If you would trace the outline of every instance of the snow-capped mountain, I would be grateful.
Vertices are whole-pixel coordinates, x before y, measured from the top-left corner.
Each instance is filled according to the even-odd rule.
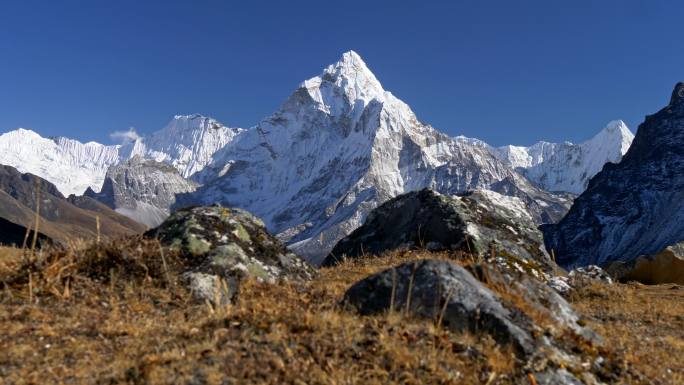
[[[593,139],[580,145],[560,144],[539,144],[528,148],[512,147],[496,149],[477,139],[461,137],[452,138],[419,121],[409,106],[384,89],[359,55],[350,51],[319,75],[303,82],[275,113],[248,130],[230,128],[202,115],[178,115],[162,130],[144,137],[131,136],[132,140],[120,145],[106,146],[63,139],[52,140],[17,130],[0,137],[0,162],[37,174],[54,183],[65,193],[80,193],[90,186],[88,194],[129,216],[153,225],[168,213],[169,205],[212,204],[217,202],[246,209],[263,218],[271,231],[275,232],[293,248],[316,263],[341,239],[361,224],[369,211],[390,198],[427,187],[446,194],[456,194],[475,189],[488,189],[521,199],[537,223],[555,222],[565,214],[574,198],[567,194],[551,194],[538,186],[564,191],[581,191],[585,176],[597,172],[605,162],[624,152],[628,130],[619,124],[603,131]],[[578,164],[565,174],[560,167],[567,159]],[[183,184],[181,176],[202,184],[195,192],[195,183]],[[179,174],[157,162],[173,166]],[[104,182],[105,190],[97,194]]]
[[[99,190],[103,182],[106,171],[112,165],[118,163],[119,159],[118,146],[107,146],[94,142],[82,143],[74,140],[61,137],[53,139],[45,138],[30,130],[18,129],[13,131],[0,135],[0,164],[14,167],[22,173],[30,173],[41,177],[54,184],[63,195],[81,194],[89,187]]]
[[[61,137],[53,139],[45,138],[30,130],[19,129],[0,135],[0,164],[15,167],[21,172],[35,174],[56,185],[60,192],[66,195],[74,194],[81,195],[88,187],[95,192],[100,191],[108,169],[112,166],[124,163],[136,156],[169,164],[175,167],[183,177],[188,178],[200,171],[210,162],[214,153],[234,138],[242,130],[224,126],[215,120],[198,114],[175,116],[167,126],[151,135],[140,137],[121,145],[105,145],[93,142],[84,143],[71,139]]]
[[[166,127],[148,136],[138,138],[122,146],[120,150],[121,159],[130,159],[137,156],[169,164],[175,167],[183,178],[188,178],[200,171],[211,162],[213,154],[223,147],[243,130],[236,128],[230,128],[223,125],[214,119],[197,114],[191,115],[176,115]]]
[[[244,208],[263,218],[270,229],[293,244],[293,248],[316,264],[336,242],[361,224],[369,211],[383,202],[405,192],[430,187],[444,193],[453,194],[479,188],[492,188],[504,181],[515,184],[517,193],[527,193],[532,206],[538,209],[537,218],[548,217],[560,218],[569,203],[536,188],[490,152],[487,147],[462,139],[453,139],[420,122],[406,104],[384,89],[359,56],[353,52],[346,52],[340,61],[326,68],[321,75],[305,81],[283,104],[279,110],[253,128],[242,133],[215,155],[214,161],[201,172],[199,178],[208,183],[182,200],[184,204],[197,203],[208,204],[216,202]]]
[[[591,139],[580,144],[539,142],[529,147],[513,146],[506,146],[493,149],[494,154],[505,160],[514,168],[522,173],[539,186],[548,191],[560,191],[580,194],[585,190],[590,179],[600,171],[607,162],[618,163],[631,145],[634,136],[624,122],[619,119],[608,123],[606,127]]]

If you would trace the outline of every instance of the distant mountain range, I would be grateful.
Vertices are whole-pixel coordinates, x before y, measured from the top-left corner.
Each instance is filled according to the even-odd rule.
[[[361,224],[370,210],[385,201],[402,193],[428,187],[445,194],[457,194],[476,189],[488,189],[520,198],[538,223],[556,222],[565,214],[575,195],[585,190],[588,180],[608,162],[617,162],[628,149],[634,135],[621,121],[612,122],[591,140],[580,144],[541,142],[529,147],[508,146],[496,148],[476,139],[448,136],[419,121],[409,106],[384,89],[356,52],[349,51],[319,75],[303,82],[274,114],[248,129],[231,128],[201,115],[177,116],[161,131],[114,146],[78,142],[67,138],[46,139],[31,131],[19,129],[0,136],[0,162],[40,176],[54,183],[64,194],[87,194],[119,212],[151,226],[157,224],[171,209],[187,205],[219,203],[244,208],[263,218],[267,226],[294,249],[316,264],[343,237]]]

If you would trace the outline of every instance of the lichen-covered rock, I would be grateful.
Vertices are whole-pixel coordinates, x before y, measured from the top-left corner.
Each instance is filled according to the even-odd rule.
[[[647,284],[666,284],[664,283],[684,284],[684,241],[667,247],[663,250],[652,255],[646,255],[638,257],[634,260],[625,262],[621,261],[614,262],[607,267],[607,270],[620,281],[635,281]]]
[[[605,358],[596,355],[596,347],[601,340],[593,331],[580,325],[579,318],[568,302],[545,284],[535,279],[514,280],[505,274],[496,274],[495,268],[489,265],[474,265],[469,267],[473,273],[453,262],[441,260],[418,260],[395,267],[368,277],[354,284],[345,294],[343,303],[363,315],[371,315],[391,311],[401,312],[432,320],[453,331],[489,334],[500,344],[512,346],[526,372],[534,376],[540,384],[572,384],[595,383],[596,375],[606,368]],[[492,285],[505,288],[492,291],[480,280],[486,280]]]
[[[282,243],[266,231],[262,221],[245,210],[216,206],[205,206],[180,210],[173,214],[158,227],[147,232],[145,236],[158,238],[162,244],[178,250],[186,261],[190,269],[182,276],[197,298],[217,303],[225,303],[236,298],[241,280],[250,277],[263,282],[274,283],[280,280],[308,280],[314,277],[316,273],[314,269],[296,255],[288,251]]]
[[[402,248],[425,248],[431,250],[451,250],[458,251],[478,257],[489,257],[493,254],[500,257],[513,256],[543,271],[553,270],[554,264],[544,248],[542,236],[525,206],[518,198],[510,197],[486,190],[478,191],[462,196],[451,196],[443,195],[427,189],[402,195],[391,200],[372,211],[363,225],[338,243],[324,262],[323,266],[331,266],[346,258],[353,258],[366,254],[379,254],[387,250]]]

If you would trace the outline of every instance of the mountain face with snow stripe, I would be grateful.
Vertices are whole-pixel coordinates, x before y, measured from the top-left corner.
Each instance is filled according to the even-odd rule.
[[[419,121],[409,107],[384,89],[359,56],[353,52],[346,52],[340,61],[326,68],[322,74],[304,82],[273,115],[238,136],[215,155],[213,163],[200,172],[199,179],[207,182],[200,189],[180,199],[182,204],[208,204],[216,202],[249,210],[264,219],[270,229],[292,244],[293,248],[317,264],[336,242],[361,224],[369,211],[385,201],[400,194],[428,187],[443,193],[454,194],[470,190],[492,188],[506,180],[517,188],[504,190],[526,195],[538,219],[559,219],[568,207],[568,203],[537,188],[492,153],[486,146],[466,140],[452,138]]]
[[[492,149],[494,153],[500,158],[505,160],[514,168],[522,173],[539,186],[548,191],[560,191],[581,194],[586,188],[590,179],[600,171],[606,163],[618,163],[629,148],[634,138],[632,133],[622,120],[611,121],[601,132],[582,144],[539,142],[529,147],[513,146],[506,146]]]
[[[100,191],[108,169],[112,166],[122,164],[136,156],[169,164],[175,167],[183,177],[190,178],[209,164],[214,153],[228,143],[243,130],[235,128],[229,128],[210,118],[196,114],[192,115],[177,115],[165,128],[150,135],[138,138],[122,145],[104,145],[94,142],[82,143],[78,141],[61,137],[54,139],[44,138],[31,130],[19,129],[0,135],[0,164],[14,167],[22,172],[37,175],[56,185],[60,192],[65,195],[81,195],[88,187],[95,192]]]

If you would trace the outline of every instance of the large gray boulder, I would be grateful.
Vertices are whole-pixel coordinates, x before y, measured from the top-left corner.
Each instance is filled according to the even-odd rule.
[[[601,377],[608,368],[608,364],[603,357],[595,355],[595,349],[585,347],[600,345],[600,339],[593,331],[580,325],[579,317],[568,303],[552,289],[535,279],[514,279],[505,274],[499,274],[490,265],[476,265],[470,267],[474,274],[453,262],[441,260],[418,260],[389,269],[366,278],[353,285],[345,294],[343,303],[363,315],[372,315],[393,311],[433,320],[440,325],[456,332],[484,333],[490,335],[499,343],[511,345],[525,371],[533,374],[540,384],[569,384],[600,383],[596,378]],[[491,290],[475,276],[503,289]]]
[[[355,258],[365,254],[376,255],[388,250],[406,248],[425,248],[431,250],[447,250],[458,251],[477,257],[490,257],[493,252],[497,255],[511,255],[539,266],[543,271],[553,270],[554,264],[544,248],[542,236],[525,206],[518,198],[506,196],[491,191],[483,190],[460,196],[451,196],[443,195],[427,189],[402,195],[390,200],[371,212],[363,225],[338,243],[322,264],[328,266],[334,265],[347,258]]]
[[[144,235],[158,239],[161,243],[178,251],[185,260],[189,270],[182,276],[197,299],[218,303],[225,303],[236,299],[240,281],[246,278],[253,278],[261,282],[274,283],[280,280],[309,280],[317,274],[313,268],[293,253],[288,251],[280,241],[267,232],[262,221],[244,210],[217,206],[206,206],[179,210],[173,214],[158,227],[149,231]]]
[[[484,331],[490,334],[501,343],[512,344],[518,353],[529,354],[534,350],[534,343],[529,331],[533,324],[520,313],[515,313],[503,306],[496,295],[473,277],[470,273],[460,266],[451,262],[431,260],[422,260],[405,264],[369,277],[353,285],[345,294],[344,302],[352,306],[364,315],[374,314],[390,310],[403,312],[407,310],[412,314],[437,320],[441,317],[443,326],[456,331]],[[527,323],[522,327],[516,324],[516,320]]]

